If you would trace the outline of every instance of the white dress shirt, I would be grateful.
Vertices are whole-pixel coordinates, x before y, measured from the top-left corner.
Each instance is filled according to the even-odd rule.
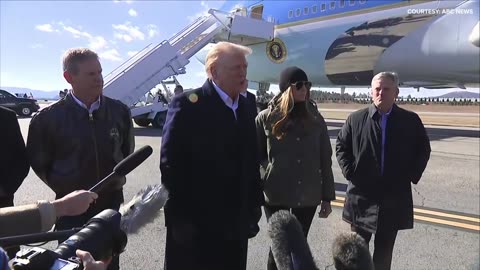
[[[223,101],[226,105],[228,107],[232,110],[236,119],[237,119],[236,111],[238,107],[238,103],[239,97],[238,95],[235,100],[233,100],[220,88],[216,85],[214,81],[212,81],[213,84],[215,89]]]
[[[73,98],[77,104],[84,108],[91,114],[100,107],[100,95],[98,98],[95,102],[91,104],[90,108],[89,108],[72,93],[74,92],[71,92]]]

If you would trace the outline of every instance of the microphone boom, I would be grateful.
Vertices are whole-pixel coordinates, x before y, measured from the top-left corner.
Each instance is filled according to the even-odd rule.
[[[91,188],[90,187],[89,191],[94,192],[98,192],[109,183],[115,180],[119,176],[124,176],[131,172],[131,171],[137,167],[151,155],[153,151],[151,147],[147,145],[139,149],[128,156],[121,161],[114,167],[113,172],[99,182]]]

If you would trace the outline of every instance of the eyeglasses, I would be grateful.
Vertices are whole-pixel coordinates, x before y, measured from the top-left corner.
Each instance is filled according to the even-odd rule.
[[[299,81],[293,84],[290,85],[295,86],[296,90],[300,91],[302,87],[305,86],[307,90],[311,90],[310,89],[312,85],[312,82],[308,81]]]

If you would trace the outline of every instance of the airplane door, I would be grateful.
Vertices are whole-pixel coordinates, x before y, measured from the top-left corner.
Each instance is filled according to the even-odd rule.
[[[256,19],[262,20],[263,14],[263,8],[264,8],[263,4],[261,4],[252,7],[250,13],[250,17]]]

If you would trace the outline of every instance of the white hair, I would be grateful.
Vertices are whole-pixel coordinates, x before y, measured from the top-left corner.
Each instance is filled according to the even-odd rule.
[[[217,63],[219,59],[222,54],[235,53],[243,54],[246,56],[251,54],[253,50],[248,47],[228,42],[219,42],[214,45],[209,51],[206,57],[205,66],[208,78],[212,79],[211,69],[213,65]]]
[[[384,78],[391,80],[395,85],[398,89],[399,83],[399,78],[397,73],[396,72],[386,71],[385,72],[381,72],[375,75],[372,80],[372,85],[374,80],[375,81]]]

